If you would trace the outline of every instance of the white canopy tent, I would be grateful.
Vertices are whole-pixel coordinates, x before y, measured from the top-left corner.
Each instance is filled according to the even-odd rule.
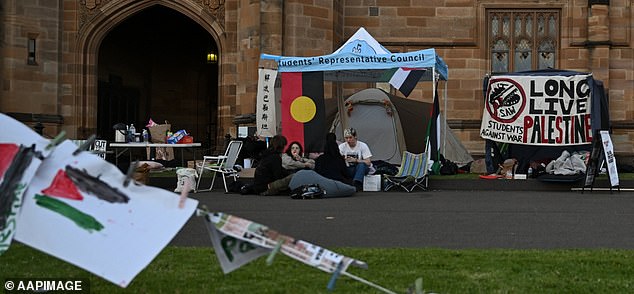
[[[419,81],[425,81],[432,82],[432,93],[436,93],[437,81],[445,81],[443,94],[444,104],[446,110],[447,92],[448,68],[446,64],[433,48],[403,53],[392,53],[375,40],[362,26],[356,33],[352,36],[339,48],[329,55],[306,57],[283,56],[266,54],[261,55],[261,64],[268,64],[272,62],[278,73],[291,72],[316,72],[320,71],[324,73],[324,81],[345,82],[388,82],[395,69],[402,68],[425,71]],[[339,102],[339,112],[343,111],[343,96]],[[441,137],[444,142],[446,129],[442,129]],[[260,133],[259,124],[258,122],[258,133]],[[258,106],[258,111],[263,107]],[[258,99],[262,96],[258,94]],[[259,112],[256,117],[260,117]]]

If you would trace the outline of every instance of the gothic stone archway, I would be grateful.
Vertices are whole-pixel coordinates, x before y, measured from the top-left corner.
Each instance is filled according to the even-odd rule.
[[[78,137],[87,136],[97,131],[98,91],[98,62],[100,46],[109,33],[127,19],[142,11],[158,5],[178,12],[199,24],[213,38],[220,53],[225,49],[224,39],[219,37],[223,35],[223,29],[221,25],[224,18],[224,7],[213,6],[215,1],[208,1],[197,3],[182,1],[165,1],[147,0],[132,3],[128,1],[114,1],[104,4],[102,2],[86,1],[80,9],[79,30],[76,46],[77,46],[75,81],[74,108],[73,112]],[[221,61],[218,70],[218,84],[221,84],[222,76]],[[218,87],[216,97],[222,97],[222,87]]]

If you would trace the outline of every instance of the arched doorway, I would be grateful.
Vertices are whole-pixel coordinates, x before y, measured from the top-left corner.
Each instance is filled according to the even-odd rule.
[[[201,142],[208,148],[216,144],[218,97],[218,71],[217,64],[209,63],[206,58],[209,52],[218,52],[218,46],[212,37],[202,26],[178,11],[161,5],[155,5],[144,9],[120,22],[105,35],[98,49],[97,70],[97,102],[96,125],[98,134],[110,141],[114,140],[113,125],[117,123],[134,124],[138,132],[147,125],[149,118],[160,124],[166,120],[172,124],[172,131],[184,129],[193,135],[197,142]]]

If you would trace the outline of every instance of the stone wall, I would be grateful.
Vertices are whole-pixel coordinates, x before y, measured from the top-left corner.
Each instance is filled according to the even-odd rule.
[[[0,92],[0,111],[13,113],[40,114],[59,114],[62,109],[58,101],[59,94],[60,62],[61,57],[59,36],[60,28],[59,18],[60,10],[60,1],[45,1],[41,3],[36,1],[4,1],[2,29],[3,46],[2,50],[3,64],[1,69],[2,85]],[[27,64],[28,48],[29,39],[35,39],[36,45],[35,64]],[[59,123],[45,123],[48,136],[55,136],[59,130]]]
[[[558,68],[588,72],[593,72],[596,78],[604,82],[610,98],[610,110],[611,118],[617,127],[613,136],[617,152],[634,153],[631,125],[634,91],[634,71],[632,29],[634,23],[631,5],[626,1],[610,1],[610,6],[594,4],[590,9],[587,1],[574,0],[568,1],[546,1],[538,3],[520,3],[516,1],[490,0],[479,1],[431,0],[411,1],[349,0],[344,9],[345,36],[350,36],[358,27],[363,26],[382,44],[394,52],[405,52],[434,47],[449,66],[446,108],[441,102],[441,109],[460,138],[470,151],[476,154],[484,152],[484,145],[479,136],[479,123],[482,113],[482,79],[489,70],[486,43],[486,10],[491,8],[502,9],[540,8],[559,9],[561,18]],[[429,86],[421,82],[410,98],[431,102],[433,97]],[[378,15],[371,15],[371,9],[378,9]],[[348,88],[347,94],[357,90]],[[352,85],[360,88],[364,85]]]
[[[589,8],[587,0],[546,1],[466,0],[226,0],[222,10],[214,10],[212,4],[217,2],[200,0],[170,1],[141,0],[132,2],[117,0],[83,1],[76,0],[30,1],[11,0],[0,3],[2,22],[0,33],[2,59],[0,89],[0,111],[58,115],[64,118],[62,126],[53,123],[46,126],[47,135],[53,136],[62,128],[72,137],[84,136],[94,130],[96,118],[96,89],[97,85],[96,56],[99,43],[111,28],[145,7],[158,4],[177,10],[201,24],[217,42],[220,51],[219,78],[218,136],[236,133],[232,119],[236,115],[255,112],[255,98],[260,53],[303,56],[328,54],[338,47],[362,25],[385,47],[394,52],[405,52],[434,47],[449,66],[446,107],[441,103],[443,110],[458,136],[472,153],[483,153],[483,144],[478,133],[482,107],[481,82],[489,67],[486,39],[486,9],[533,9],[546,8],[559,10],[561,19],[557,68],[593,72],[596,78],[604,82],[610,98],[610,112],[614,128],[613,138],[617,153],[634,154],[634,35],[633,9],[630,0],[611,0],[608,5],[596,3]],[[370,85],[364,83],[343,85],[328,85],[326,96],[340,97]],[[37,39],[37,65],[26,65],[28,37]],[[432,96],[429,84],[421,83],[410,98],[431,102]]]

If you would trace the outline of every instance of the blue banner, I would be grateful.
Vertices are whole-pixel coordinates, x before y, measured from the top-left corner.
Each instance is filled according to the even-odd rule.
[[[262,54],[260,58],[275,60],[278,64],[278,72],[285,72],[327,71],[347,70],[365,70],[382,69],[403,68],[422,69],[435,67],[437,72],[440,74],[440,79],[447,80],[447,67],[443,60],[437,55],[434,49],[426,49],[417,51],[404,53],[372,54],[336,53],[328,55],[309,57],[291,57]]]

